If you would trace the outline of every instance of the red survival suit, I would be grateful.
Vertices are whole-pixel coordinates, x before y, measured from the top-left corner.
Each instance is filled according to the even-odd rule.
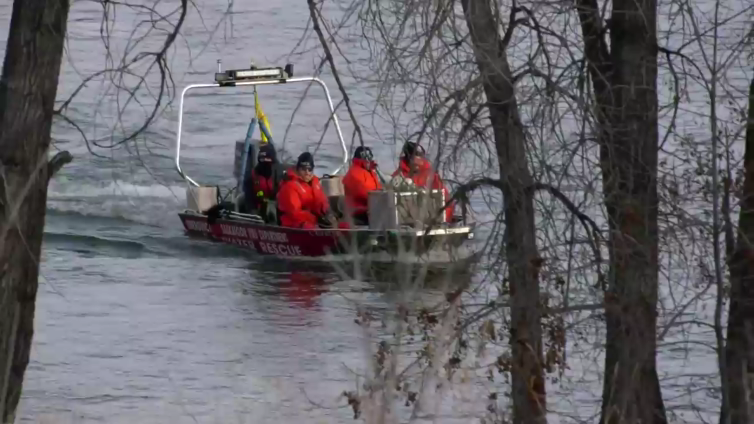
[[[343,179],[343,184],[346,204],[348,209],[352,215],[363,214],[367,212],[368,208],[368,192],[383,189],[375,170],[376,166],[374,162],[370,160],[355,158],[352,161],[352,165]]]
[[[267,219],[267,209],[270,201],[275,200],[277,192],[282,182],[284,175],[284,169],[281,163],[277,163],[275,147],[269,143],[265,143],[260,146],[257,158],[257,164],[247,175],[243,182],[243,190],[245,201],[246,213],[256,213]]]
[[[418,171],[412,171],[407,163],[403,160],[399,160],[399,168],[391,175],[394,177],[400,174],[402,176],[406,178],[411,178],[415,185],[419,187],[435,190],[436,189],[443,189],[446,203],[449,198],[449,193],[438,173],[434,172],[431,188],[426,186],[432,172],[430,162],[422,158]],[[454,208],[455,204],[451,203],[445,211],[445,218],[446,222],[451,222],[453,218]]]
[[[257,173],[257,169],[252,170],[250,178],[246,182],[246,191],[249,197],[247,202],[250,212],[256,212],[263,216],[266,216],[267,201],[276,199],[276,195],[283,179],[284,171],[282,167],[277,164],[271,164],[272,169],[267,176]]]
[[[255,168],[252,172],[252,181],[253,193],[257,195],[256,197],[273,198],[275,191],[273,176],[271,175],[268,177],[258,174]]]
[[[278,209],[282,215],[280,218],[282,226],[298,228],[311,229],[318,228],[318,217],[326,213],[329,209],[329,203],[321,187],[318,177],[314,176],[309,183],[304,182],[296,173],[293,169],[289,169],[286,175],[286,179],[283,183],[277,195],[277,205]]]

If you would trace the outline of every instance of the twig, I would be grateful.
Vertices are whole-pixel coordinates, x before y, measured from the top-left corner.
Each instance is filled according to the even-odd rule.
[[[347,93],[342,83],[334,61],[333,57],[318,21],[316,7],[313,0],[307,0],[310,12],[313,28],[317,35],[325,53],[325,57],[330,65],[334,78],[343,97],[351,120],[359,139],[361,147],[364,143],[361,129],[357,121],[350,105],[350,101]]]

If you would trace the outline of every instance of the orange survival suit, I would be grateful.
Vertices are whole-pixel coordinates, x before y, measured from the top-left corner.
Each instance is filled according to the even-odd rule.
[[[312,173],[314,166],[312,154],[305,152],[299,156],[295,170],[291,169],[287,171],[286,178],[277,195],[277,206],[280,214],[280,218],[282,226],[307,229],[314,229],[318,227],[318,222],[331,215],[329,203],[317,177],[313,175],[308,183],[297,174],[296,170],[305,169]]]
[[[449,193],[441,178],[437,172],[432,173],[431,164],[424,156],[425,152],[422,146],[412,142],[406,142],[403,148],[402,155],[399,164],[399,168],[391,175],[394,177],[398,175],[411,179],[416,186],[433,190],[438,189],[443,190],[446,201],[449,199]],[[452,222],[455,204],[451,203],[445,210],[445,222]],[[413,170],[410,164],[412,161],[418,169]],[[428,182],[431,176],[432,179],[431,186],[428,187]]]
[[[383,189],[376,171],[376,163],[374,162],[372,152],[368,147],[360,146],[355,150],[352,165],[343,179],[343,183],[346,205],[348,209],[359,224],[368,224],[368,192]]]

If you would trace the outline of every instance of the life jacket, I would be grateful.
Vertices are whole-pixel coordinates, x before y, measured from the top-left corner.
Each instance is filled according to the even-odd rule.
[[[368,210],[368,192],[382,189],[382,186],[374,168],[374,162],[356,158],[352,160],[352,165],[343,179],[343,182],[346,204],[352,214],[362,213]]]
[[[255,213],[261,215],[266,221],[275,222],[279,221],[271,214],[275,209],[269,209],[270,202],[275,200],[283,177],[282,164],[273,163],[270,175],[266,177],[259,174],[256,166],[248,172],[243,184],[244,204],[245,213]],[[261,198],[259,195],[260,191],[262,194]]]
[[[253,191],[253,195],[257,198],[262,197],[266,199],[275,199],[276,195],[276,188],[275,174],[274,170],[270,173],[269,177],[265,177],[257,174],[256,168],[252,171]],[[262,192],[262,196],[258,195]]]
[[[329,209],[329,204],[322,188],[318,177],[314,176],[309,183],[304,182],[295,172],[293,169],[289,169],[285,179],[277,195],[277,207],[281,214],[280,219],[283,226],[308,229],[317,228],[317,221],[318,217],[326,213]]]
[[[393,177],[400,175],[406,178],[410,178],[416,186],[433,190],[439,189],[443,190],[446,203],[449,199],[449,193],[442,180],[437,172],[432,173],[431,165],[428,160],[422,159],[421,163],[417,171],[413,171],[408,164],[403,160],[399,160],[399,167],[392,175]],[[455,204],[451,203],[445,210],[445,222],[452,222]],[[431,186],[427,188],[428,180],[432,177]]]

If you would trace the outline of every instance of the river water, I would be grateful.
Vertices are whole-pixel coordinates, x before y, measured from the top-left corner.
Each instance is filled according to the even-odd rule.
[[[354,371],[369,366],[363,329],[355,323],[357,304],[381,311],[394,301],[383,285],[344,276],[332,263],[267,259],[232,248],[185,238],[177,213],[185,204],[185,186],[173,168],[177,102],[134,143],[114,149],[94,147],[91,154],[77,131],[59,121],[52,132],[58,148],[70,150],[76,158],[51,182],[44,242],[34,344],[19,414],[19,422],[114,422],[118,423],[181,422],[353,422],[353,415],[340,393],[358,388]],[[225,68],[245,68],[252,59],[259,64],[283,65],[305,30],[309,14],[304,1],[236,2],[229,16],[227,0],[206,0],[192,7],[169,61],[179,91],[186,84],[211,82],[219,58]],[[254,101],[249,96],[190,97],[185,109],[183,169],[201,183],[223,184],[232,181],[233,142],[243,138]],[[675,345],[672,331],[660,355],[664,395],[688,421],[698,421],[696,408],[715,409],[715,399],[705,395],[716,366],[711,349]],[[84,75],[110,67],[100,30],[104,10],[98,2],[78,0],[71,6],[66,53],[58,96],[62,101],[78,87]],[[104,145],[141,125],[147,112],[132,102],[117,119],[127,94],[112,92],[113,84],[96,81],[80,91],[67,111],[90,139]],[[599,331],[594,333],[592,344],[570,345],[571,367],[569,374],[580,381],[569,385],[567,377],[547,391],[553,395],[553,422],[592,418],[599,408],[601,355]],[[328,108],[316,86],[299,109],[284,142],[291,155],[316,147]],[[260,89],[261,101],[278,145],[304,88],[291,85],[274,90]],[[109,43],[117,62],[136,28],[145,32],[147,15],[121,5],[109,29]],[[380,166],[389,173],[395,168],[397,151],[386,122],[371,123],[368,106],[360,108]],[[316,156],[319,175],[339,164],[339,148],[331,126]],[[457,397],[442,408],[464,422],[484,412],[483,394],[472,401]],[[298,75],[311,74],[319,61],[311,51],[291,58]],[[164,33],[154,32],[129,52],[156,51],[164,40]],[[4,49],[12,2],[0,2],[0,46]],[[416,302],[435,302],[442,297],[441,289],[424,289]],[[370,98],[364,93],[351,93],[354,104],[369,105]],[[340,98],[334,80],[326,72],[324,77],[337,103]],[[298,51],[317,48],[316,37],[311,37]],[[690,308],[685,316],[710,316],[702,309]],[[179,3],[162,1],[161,12],[168,13]],[[343,134],[350,144],[352,127],[343,122]],[[353,45],[348,55],[358,58],[359,46]],[[149,99],[150,93],[142,89],[139,99]],[[710,341],[709,330],[700,338]]]

